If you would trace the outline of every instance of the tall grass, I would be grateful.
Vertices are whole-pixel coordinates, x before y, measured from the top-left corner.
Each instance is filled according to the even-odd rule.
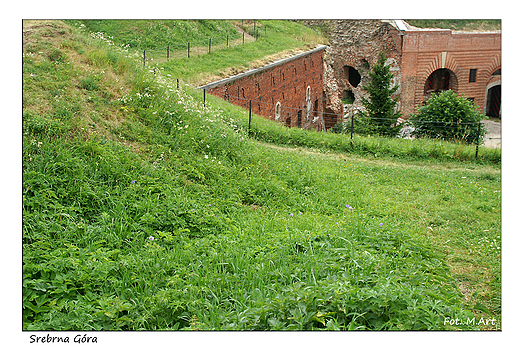
[[[501,164],[501,150],[496,148],[479,147],[477,155],[476,147],[457,142],[449,142],[430,139],[404,139],[375,136],[366,136],[354,134],[352,140],[349,134],[338,134],[330,132],[316,132],[312,130],[305,130],[298,128],[288,128],[283,125],[253,114],[250,132],[250,136],[263,142],[272,143],[284,146],[302,146],[324,152],[346,152],[370,157],[401,158],[423,161],[434,159],[436,161],[477,161],[490,164]],[[214,96],[206,97],[227,112],[237,116],[237,123],[244,129],[249,129],[248,111],[243,108],[229,106]],[[196,97],[198,92],[194,92]]]

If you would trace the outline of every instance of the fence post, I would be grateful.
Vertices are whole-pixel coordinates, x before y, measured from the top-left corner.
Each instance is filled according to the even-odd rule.
[[[190,43],[188,42],[187,57],[190,58]]]
[[[248,135],[250,135],[251,125],[252,108],[252,104],[250,99],[249,104],[249,113],[248,130]]]
[[[179,89],[179,80],[177,77],[176,81],[177,79],[177,89]]]
[[[146,55],[145,54],[146,50],[143,50],[143,66],[145,66],[146,59]]]
[[[229,35],[226,36],[227,42],[227,47],[229,47]]]
[[[478,128],[478,132],[476,146],[476,151],[475,158],[477,161],[478,157],[478,154],[480,138],[481,130],[481,123],[479,120]]]
[[[203,97],[204,95],[203,100],[203,105],[205,109],[206,103],[206,89],[203,89]]]
[[[212,53],[211,52],[211,38],[209,38],[209,47],[208,54]]]
[[[351,136],[350,134],[351,138],[350,136],[351,141],[353,140],[354,124],[354,114],[352,114],[351,119]]]
[[[169,44],[167,47],[167,61],[169,61]]]

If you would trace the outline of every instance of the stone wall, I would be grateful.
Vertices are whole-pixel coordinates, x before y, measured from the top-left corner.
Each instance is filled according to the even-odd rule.
[[[401,36],[396,28],[389,21],[373,20],[326,20],[324,21],[306,21],[306,25],[327,27],[329,42],[325,57],[324,106],[325,110],[337,114],[339,122],[345,112],[348,116],[349,111],[358,111],[362,109],[361,99],[368,96],[362,86],[369,82],[369,73],[372,66],[377,63],[381,51],[385,52],[388,58],[387,63],[395,77],[391,83],[401,85]],[[344,108],[344,103],[349,103],[348,108]],[[399,96],[400,90],[397,90],[395,97]]]
[[[393,83],[401,86],[393,96],[400,99],[396,108],[401,111],[404,118],[410,117],[431,93],[434,89],[428,90],[427,81],[432,73],[439,69],[448,69],[446,86],[458,94],[473,99],[475,104],[484,112],[489,108],[490,100],[489,89],[500,84],[501,58],[501,32],[454,32],[450,30],[421,29],[391,20],[305,20],[305,24],[327,30],[329,45],[325,53],[324,88],[324,111],[339,114],[338,121],[345,112],[345,116],[363,109],[360,98],[368,96],[362,87],[369,82],[370,67],[376,64],[380,52],[384,51],[388,58],[387,62],[394,76]],[[470,80],[471,70],[476,75]],[[352,73],[357,78],[352,80]]]

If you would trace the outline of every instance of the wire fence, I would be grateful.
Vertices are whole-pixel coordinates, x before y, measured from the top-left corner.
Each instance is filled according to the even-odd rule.
[[[261,37],[267,36],[268,32],[268,25],[257,23],[255,22],[252,29],[245,31],[213,37],[209,37],[201,40],[174,44],[159,48],[149,49],[143,50],[142,58],[143,66],[148,63],[169,61],[170,59],[189,58],[206,54],[210,54],[214,51],[245,44],[257,40]]]
[[[346,117],[342,121],[338,114],[322,111],[312,110],[313,105],[309,110],[306,104],[299,108],[293,107],[280,107],[280,120],[289,126],[287,119],[291,119],[295,115],[300,115],[302,119],[301,124],[297,123],[296,127],[307,128],[311,122],[308,121],[318,119],[322,120],[319,125],[329,124],[333,126],[326,129],[339,133],[350,133],[351,140],[354,134],[364,135],[377,133],[377,130],[385,127],[390,128],[396,128],[403,131],[398,133],[398,137],[403,138],[426,137],[432,138],[453,139],[466,143],[472,144],[481,143],[482,137],[485,131],[485,126],[480,122],[452,122],[430,121],[413,121],[401,119],[396,122],[396,119],[371,117],[360,113]],[[216,92],[211,93],[234,104],[246,108],[251,107],[253,112],[266,115],[265,111],[269,111],[274,116],[276,112],[276,104],[261,100],[250,99],[238,96],[233,96],[229,94]],[[486,138],[489,139],[501,139],[499,138]]]
[[[386,125],[391,128],[398,127],[397,137],[408,139],[423,137],[438,139],[454,139],[462,144],[475,144],[475,159],[478,159],[479,148],[486,132],[483,122],[467,122],[413,121],[400,119],[396,123],[396,119],[370,117],[361,113],[353,114],[344,118],[335,113],[313,110],[305,105],[299,108],[293,107],[281,107],[277,112],[277,104],[257,99],[253,99],[212,91],[213,95],[248,110],[248,121],[247,134],[251,134],[252,115],[273,115],[268,117],[288,126],[305,129],[317,124],[319,130],[345,134],[352,140],[354,135],[366,135],[378,133],[374,125]],[[206,105],[206,89],[202,89],[204,108]],[[181,81],[186,85],[195,87],[177,78],[177,89]],[[429,129],[429,134],[421,131],[425,129]],[[294,116],[298,117],[296,122],[292,122]],[[326,124],[333,125],[333,127],[325,128]],[[276,118],[278,112],[281,117]],[[500,138],[486,138],[491,139],[502,139]],[[291,119],[291,123],[286,122]]]

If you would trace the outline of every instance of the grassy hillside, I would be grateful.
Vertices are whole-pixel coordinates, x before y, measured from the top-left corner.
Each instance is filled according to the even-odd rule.
[[[487,20],[467,19],[461,20],[463,19],[455,20],[457,19],[447,20],[435,20],[431,19],[425,20],[415,19],[417,20],[405,20],[410,24],[417,27],[422,28],[431,28],[448,29],[466,31],[490,31],[501,30],[501,20],[493,20],[491,19]]]
[[[237,30],[230,21],[220,20],[82,20],[78,21],[70,21],[73,25],[81,26],[93,33],[99,32],[112,39],[115,45],[140,50],[161,48],[168,45],[174,45],[187,42],[197,42],[205,40],[209,37],[213,37],[231,35],[237,35]]]
[[[367,147],[349,154],[339,146],[344,136],[294,132],[254,116],[251,138],[245,129],[247,113],[211,96],[204,107],[199,91],[160,72],[146,70],[132,52],[110,44],[102,35],[89,35],[60,21],[26,21],[23,30],[23,328],[29,330],[345,330],[349,329],[402,330],[500,329],[500,320],[489,326],[479,324],[479,319],[501,318],[500,168],[491,162],[482,163],[446,156],[443,163],[425,162],[419,155],[413,163],[395,151],[372,152],[383,140],[357,140]],[[287,148],[286,141],[301,139],[308,148]],[[476,318],[476,322],[454,325],[448,320]]]
[[[271,61],[313,48],[320,43],[325,43],[327,39],[311,29],[291,21],[274,20],[196,21],[175,20],[165,21],[124,20],[116,21],[101,21],[85,20],[80,22],[76,21],[71,22],[91,35],[98,33],[109,39],[117,46],[125,48],[141,59],[145,58],[148,67],[162,70],[163,74],[178,78],[197,86],[264,65]],[[211,37],[211,54],[208,42]],[[188,57],[188,43],[190,43],[189,49],[190,57]],[[243,37],[242,32],[247,33]],[[251,35],[257,36],[257,40]]]

